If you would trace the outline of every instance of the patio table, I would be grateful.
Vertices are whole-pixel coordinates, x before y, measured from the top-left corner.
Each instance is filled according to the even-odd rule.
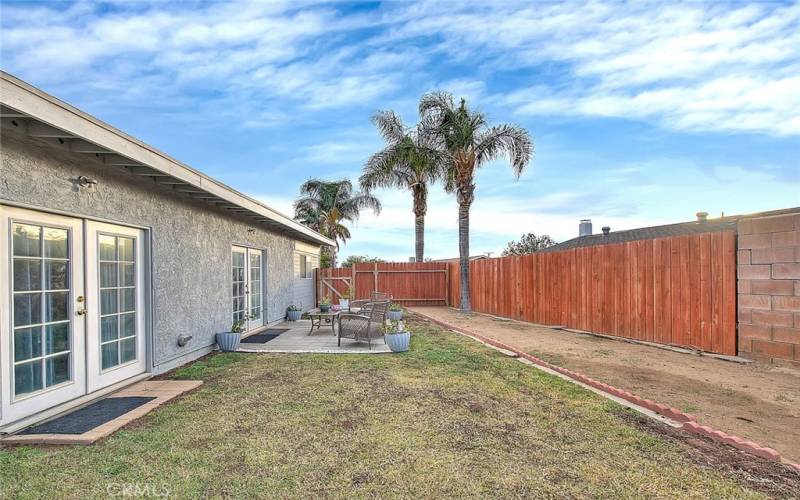
[[[311,320],[311,328],[308,334],[310,336],[316,326],[318,331],[323,325],[326,326],[330,325],[333,335],[336,335],[335,327],[337,318],[341,311],[339,310],[330,310],[326,312],[322,312],[319,308],[317,308],[307,312]]]

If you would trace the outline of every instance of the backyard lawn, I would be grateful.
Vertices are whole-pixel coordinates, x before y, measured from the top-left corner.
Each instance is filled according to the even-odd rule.
[[[800,478],[782,467],[676,431],[659,431],[660,427],[594,394],[429,323],[413,321],[412,352],[399,355],[297,355],[231,354],[211,356],[173,372],[167,377],[205,380],[205,386],[154,412],[101,443],[88,447],[0,448],[0,497],[103,496],[128,491],[179,496],[389,496],[726,497],[791,496],[800,490]]]

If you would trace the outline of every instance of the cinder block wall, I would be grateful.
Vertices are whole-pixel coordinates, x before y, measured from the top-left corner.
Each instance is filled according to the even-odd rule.
[[[737,262],[738,266],[738,348],[740,356],[771,362],[778,361],[800,366],[800,211],[788,214],[742,219],[738,224]]]

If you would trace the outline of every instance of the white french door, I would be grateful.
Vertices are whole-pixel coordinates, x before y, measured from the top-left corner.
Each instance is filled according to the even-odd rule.
[[[83,241],[82,220],[10,207],[0,206],[0,223],[3,229],[0,245],[0,306],[2,310],[0,330],[0,375],[1,423],[12,422],[83,395],[86,391],[85,348]]]
[[[2,230],[0,241],[0,378],[0,426],[13,422],[146,371],[145,330],[144,234],[142,230],[0,205],[0,223]]]
[[[86,242],[87,336],[87,385],[89,393],[144,372],[146,368],[145,333],[144,232],[139,229],[92,221],[88,221]]]
[[[263,252],[256,249],[234,246],[232,250],[232,322],[243,321],[247,331],[263,326]]]

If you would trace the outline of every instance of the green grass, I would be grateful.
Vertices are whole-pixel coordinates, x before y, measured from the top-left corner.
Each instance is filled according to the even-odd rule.
[[[558,378],[551,377],[470,340],[432,326],[411,322],[415,331],[410,352],[396,355],[217,355],[174,371],[172,378],[202,378],[207,383],[198,390],[158,410],[95,446],[38,449],[26,447],[0,449],[0,497],[102,497],[122,491],[194,496],[363,497],[367,496],[530,497],[739,497],[758,496],[730,478],[692,464],[677,445],[624,423],[619,406]]]

